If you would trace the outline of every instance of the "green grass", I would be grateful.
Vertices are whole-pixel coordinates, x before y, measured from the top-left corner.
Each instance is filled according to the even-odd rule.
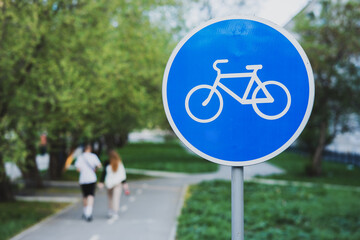
[[[312,240],[316,239],[327,240],[341,240],[360,239],[360,233],[359,229],[360,223],[360,192],[355,192],[348,190],[336,190],[319,187],[310,188],[291,186],[273,186],[251,183],[245,183],[245,240]],[[224,181],[211,181],[191,186],[188,192],[186,201],[180,217],[177,233],[177,240],[231,239],[231,183]]]
[[[15,201],[17,202],[4,203],[0,203],[0,240],[8,239],[27,228],[48,216],[58,211],[68,205],[67,203],[55,203],[33,202],[29,202]]]
[[[129,144],[119,150],[120,155],[123,159],[125,167],[130,168],[177,172],[196,173],[211,172],[218,170],[218,165],[210,162],[188,152],[177,142],[169,142],[167,143],[136,143]]]
[[[287,173],[282,174],[267,176],[266,178],[297,181],[301,181],[319,183],[324,184],[322,183],[345,185],[356,186],[360,186],[360,168],[353,167],[351,168],[345,164],[324,161],[322,162],[323,170],[323,174],[318,177],[310,177],[305,174],[305,170],[306,166],[310,163],[310,157],[302,155],[292,152],[287,151],[268,161],[271,163],[279,167],[284,169]]]

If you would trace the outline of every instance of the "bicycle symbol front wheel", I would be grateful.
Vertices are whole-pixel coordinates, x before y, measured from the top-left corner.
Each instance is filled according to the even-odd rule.
[[[208,123],[215,120],[220,114],[222,112],[223,106],[223,99],[220,93],[216,88],[214,91],[215,95],[218,97],[219,101],[219,108],[214,115],[211,115],[211,117],[202,118],[198,117],[195,116],[190,109],[189,102],[191,98],[194,94],[195,92],[199,93],[201,89],[202,90],[206,90],[206,94],[203,94],[204,97],[201,102],[197,104],[202,106],[201,107],[204,111],[207,107],[203,105],[202,104],[209,95],[211,90],[212,90],[213,86],[207,85],[198,85],[190,90],[186,97],[185,102],[185,106],[187,114],[195,121],[202,123]]]
[[[275,115],[265,114],[261,111],[259,109],[257,105],[258,104],[272,104],[270,103],[259,103],[255,101],[257,99],[257,95],[259,91],[261,88],[261,86],[257,86],[253,93],[252,98],[254,101],[252,104],[254,111],[261,117],[268,120],[275,120],[280,118],[286,114],[290,107],[291,103],[291,96],[289,91],[282,83],[275,81],[267,81],[262,83],[264,88],[267,85],[275,85],[279,87],[285,92],[286,96],[286,103],[284,109],[280,109],[281,112]],[[272,96],[273,98],[275,97],[273,96]]]

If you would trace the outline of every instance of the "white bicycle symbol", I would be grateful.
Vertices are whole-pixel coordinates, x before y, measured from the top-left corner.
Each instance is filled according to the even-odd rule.
[[[222,74],[220,69],[216,65],[219,63],[227,63],[229,59],[218,59],[213,63],[213,67],[217,72],[217,76],[213,85],[214,86],[207,85],[205,84],[196,86],[190,90],[186,97],[185,102],[185,107],[188,114],[192,119],[198,122],[203,123],[207,123],[215,120],[219,116],[222,111],[223,107],[223,99],[221,93],[217,90],[217,86],[221,88],[240,103],[245,105],[246,104],[251,104],[255,112],[261,117],[268,120],[273,120],[278,119],[285,115],[289,109],[291,104],[291,96],[288,90],[282,83],[275,81],[269,81],[261,82],[257,74],[257,70],[262,69],[262,65],[247,65],[246,68],[248,70],[253,70],[252,72],[238,73],[230,73]],[[217,97],[218,96],[220,104],[219,109],[214,116],[207,119],[201,119],[195,116],[190,110],[189,105],[189,101],[193,93],[201,89],[209,89],[210,91],[208,96],[202,104],[202,106],[206,106],[210,101],[215,92]],[[276,85],[280,87],[285,91],[287,98],[287,102],[285,108],[279,113],[275,115],[267,115],[261,112],[256,104],[267,103],[273,103],[274,99],[269,92],[266,87],[268,85]],[[221,79],[228,78],[250,78],[249,83],[244,93],[243,97],[240,97],[220,82]],[[258,85],[253,92],[251,99],[248,98],[249,93],[255,81]],[[257,95],[260,89],[262,90],[266,97],[257,98]]]

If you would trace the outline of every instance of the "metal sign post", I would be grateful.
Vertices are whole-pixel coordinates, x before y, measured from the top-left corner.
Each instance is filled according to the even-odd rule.
[[[231,192],[232,215],[232,240],[244,240],[244,167],[232,167]]]

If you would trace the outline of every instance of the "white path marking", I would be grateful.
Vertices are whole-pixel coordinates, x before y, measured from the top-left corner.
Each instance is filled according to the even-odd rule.
[[[111,225],[117,220],[118,220],[118,216],[113,216],[115,217],[112,217],[108,220],[107,221],[108,224]]]
[[[124,212],[128,210],[128,209],[127,205],[123,205],[120,209],[121,212]]]
[[[137,199],[134,197],[130,197],[129,200],[129,202],[133,202]]]
[[[99,240],[100,238],[100,236],[96,234],[92,236],[89,240]]]

